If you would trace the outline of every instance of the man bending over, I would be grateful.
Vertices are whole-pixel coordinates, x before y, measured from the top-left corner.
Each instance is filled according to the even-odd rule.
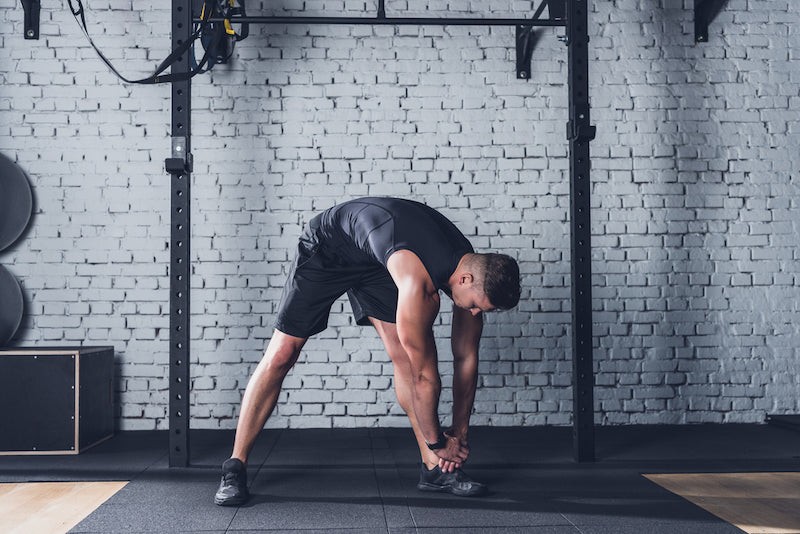
[[[275,406],[285,376],[294,365],[307,339],[325,329],[331,306],[346,291],[358,325],[374,325],[394,365],[394,384],[399,403],[408,416],[422,457],[419,490],[449,492],[463,497],[483,494],[487,487],[467,477],[461,469],[469,454],[468,429],[477,381],[479,342],[483,325],[482,312],[516,307],[520,296],[519,266],[511,257],[499,254],[478,254],[455,225],[435,210],[418,202],[393,198],[361,198],[339,204],[314,217],[303,231],[278,310],[275,330],[264,355],[249,382],[244,395],[231,458],[223,463],[223,477],[214,499],[217,505],[240,505],[248,499],[246,464],[255,440]],[[432,326],[440,308],[440,290],[454,301],[451,339],[454,361],[452,427],[444,433],[440,427],[438,404],[441,385]]]

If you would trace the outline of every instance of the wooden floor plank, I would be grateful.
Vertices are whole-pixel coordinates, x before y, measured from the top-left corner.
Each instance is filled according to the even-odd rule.
[[[117,482],[53,482],[31,483],[10,483],[0,484],[0,532],[11,534],[29,534],[34,532],[65,533],[77,524],[103,503],[125,486],[127,481]]]
[[[800,472],[780,472],[778,473],[704,473],[682,474],[646,474],[645,477],[668,490],[690,501],[726,521],[751,534],[787,534],[800,532]]]

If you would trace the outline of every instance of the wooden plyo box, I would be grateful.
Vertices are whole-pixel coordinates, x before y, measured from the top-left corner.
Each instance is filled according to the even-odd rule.
[[[0,451],[0,455],[77,454],[113,436],[114,428],[114,348],[109,346],[85,346],[81,347],[41,347],[0,349]]]

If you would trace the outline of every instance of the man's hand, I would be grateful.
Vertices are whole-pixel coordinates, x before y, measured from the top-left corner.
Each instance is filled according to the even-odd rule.
[[[457,437],[450,435],[447,431],[444,436],[448,439],[446,447],[434,451],[439,457],[439,466],[442,472],[448,473],[461,468],[462,464],[466,461],[469,455],[469,448],[468,444]]]
[[[445,430],[444,429],[444,434],[448,437],[453,437],[457,438],[461,442],[462,446],[469,448],[468,443],[468,437],[467,439],[468,432],[466,429],[462,430],[458,430],[452,426]]]

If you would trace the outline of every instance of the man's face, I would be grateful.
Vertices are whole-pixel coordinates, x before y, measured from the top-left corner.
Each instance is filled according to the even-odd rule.
[[[474,278],[470,275],[462,275],[451,289],[452,297],[455,306],[469,311],[474,316],[482,312],[488,312],[494,310],[495,308],[483,291],[481,286],[476,284]]]

